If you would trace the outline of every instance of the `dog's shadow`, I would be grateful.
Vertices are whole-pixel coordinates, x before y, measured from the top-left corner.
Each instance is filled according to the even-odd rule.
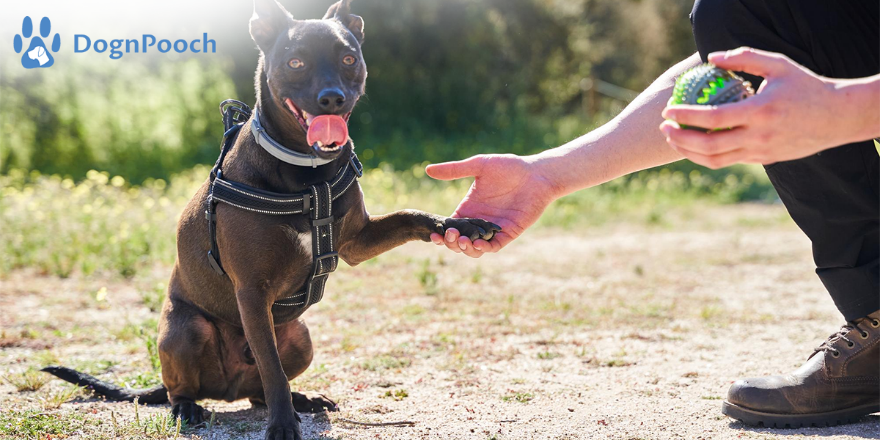
[[[231,438],[261,438],[267,426],[268,410],[265,406],[251,406],[251,407],[225,411],[221,408],[212,408],[216,418],[217,425],[211,428],[212,434],[207,433],[207,427],[202,429],[203,433],[195,433],[207,438],[226,438],[227,434]],[[301,418],[301,430],[304,438],[321,438],[324,434],[332,429],[332,425],[327,413],[298,413]]]
[[[738,421],[730,422],[729,427],[734,430],[750,432],[781,437],[786,436],[795,436],[799,437],[810,436],[820,437],[843,436],[849,436],[870,439],[880,439],[880,413],[863,417],[858,422],[844,425],[825,427],[779,428],[760,427],[750,426]]]

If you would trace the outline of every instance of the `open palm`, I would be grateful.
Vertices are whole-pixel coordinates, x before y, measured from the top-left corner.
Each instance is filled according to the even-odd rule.
[[[452,217],[480,218],[497,224],[503,228],[490,241],[478,240],[472,243],[469,238],[459,236],[458,231],[451,228],[444,237],[439,234],[432,234],[431,240],[437,244],[444,244],[450,249],[477,258],[488,252],[496,252],[518,237],[529,227],[537,221],[546,208],[557,196],[558,192],[550,180],[534,171],[534,167],[527,159],[514,155],[480,155],[461,161],[427,166],[427,174],[435,179],[451,180],[469,177],[476,177],[473,185],[454,213]]]

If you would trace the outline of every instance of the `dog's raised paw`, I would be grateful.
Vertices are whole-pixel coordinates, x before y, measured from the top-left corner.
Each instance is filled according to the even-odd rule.
[[[494,237],[496,233],[502,231],[501,227],[493,223],[481,219],[463,218],[447,218],[442,225],[443,233],[452,228],[458,230],[461,236],[467,237],[472,241],[476,241],[477,239],[490,240]]]
[[[325,411],[333,412],[338,411],[338,406],[335,402],[323,395],[319,395],[312,397],[299,393],[293,392],[292,395],[293,403],[295,411],[301,413],[320,413]]]

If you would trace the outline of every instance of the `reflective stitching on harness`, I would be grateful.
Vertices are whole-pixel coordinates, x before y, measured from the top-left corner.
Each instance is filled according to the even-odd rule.
[[[272,202],[281,202],[285,203],[294,202],[299,202],[303,201],[304,197],[300,196],[298,198],[288,199],[273,198],[262,196],[258,194],[247,192],[239,189],[231,185],[226,181],[222,179],[217,179],[215,185],[219,184],[226,188],[230,189],[246,196]]]
[[[333,227],[332,222],[328,224],[329,230],[329,235],[330,247],[331,253],[335,249],[333,243]],[[326,181],[325,184],[327,188],[329,198],[332,202],[332,194],[331,187]],[[329,209],[328,217],[332,215],[332,203]],[[332,262],[331,267],[332,269]],[[322,268],[323,270],[323,265]]]
[[[305,302],[301,302],[292,304],[286,304],[278,302],[276,302],[272,304],[274,305],[272,306],[291,307],[297,307],[305,304]]]
[[[332,197],[333,202],[334,201],[338,198],[342,196],[357,180],[356,178],[353,178],[341,191]]]
[[[301,214],[303,211],[278,212],[260,210],[247,207],[231,202],[215,196],[214,199],[229,205],[248,211],[260,213],[268,215],[290,215]]]

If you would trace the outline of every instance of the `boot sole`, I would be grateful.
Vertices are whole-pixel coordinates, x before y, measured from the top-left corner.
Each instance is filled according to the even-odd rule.
[[[761,426],[771,428],[795,428],[815,426],[819,427],[832,426],[856,422],[862,417],[880,411],[880,404],[869,404],[831,412],[807,414],[777,414],[760,412],[752,410],[724,401],[722,405],[722,413],[747,425],[754,426]]]

